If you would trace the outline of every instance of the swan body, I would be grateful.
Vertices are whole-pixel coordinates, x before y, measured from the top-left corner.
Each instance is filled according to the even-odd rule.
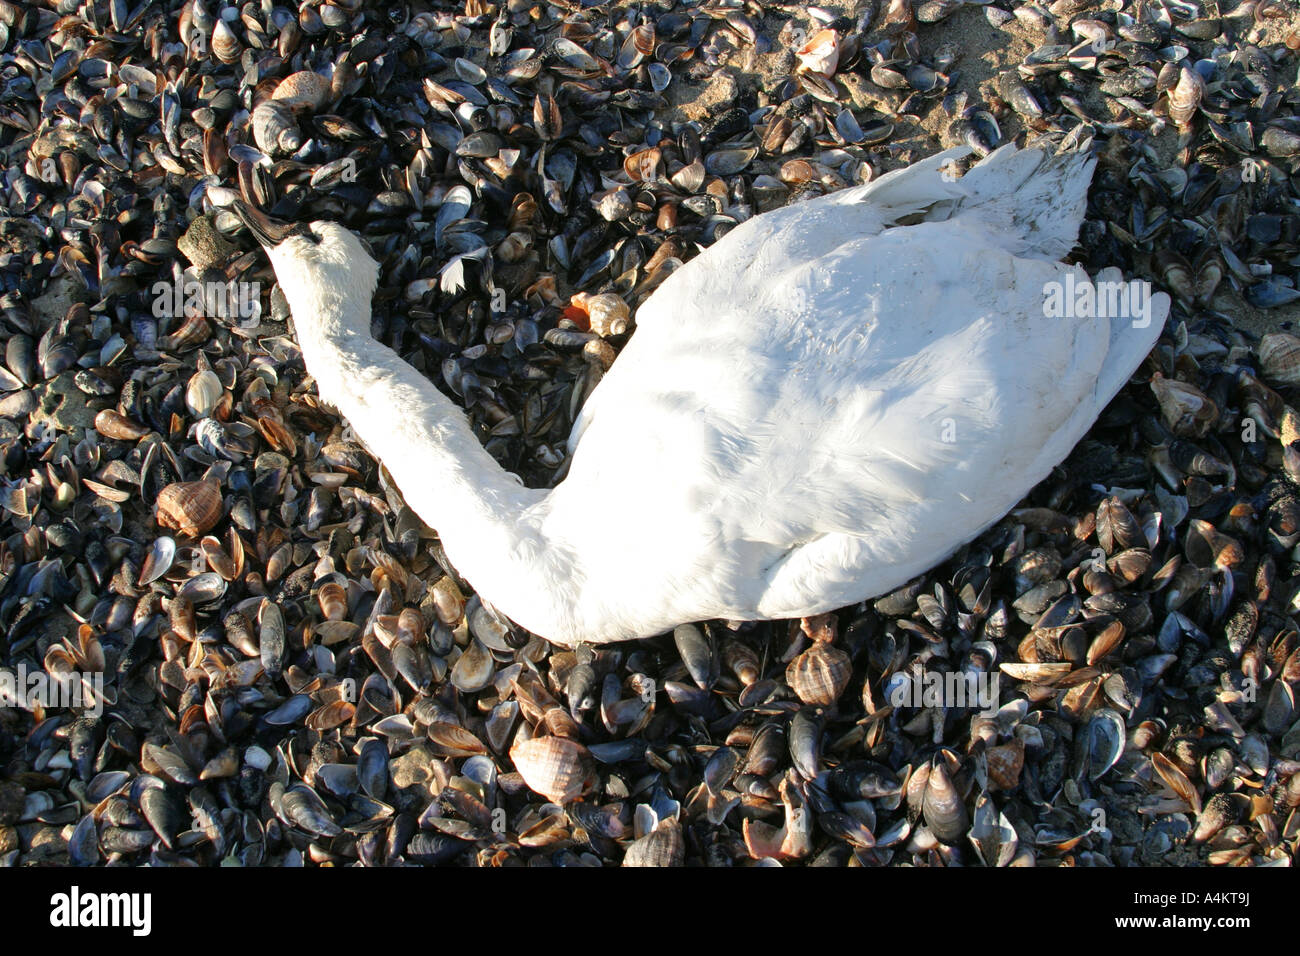
[[[354,234],[332,222],[285,228],[280,235],[251,209],[240,211],[267,248],[294,317],[303,356],[324,400],[335,405],[393,476],[413,510],[438,532],[449,558],[485,601],[524,627],[558,644],[642,638],[694,620],[791,618],[823,612],[887,592],[934,566],[997,520],[1063,460],[1150,351],[1168,314],[1167,296],[1151,296],[1146,320],[1047,316],[1043,291],[1052,283],[1089,283],[1084,270],[1058,262],[1075,243],[1095,160],[1084,153],[1002,148],[953,182],[939,173],[942,163],[966,150],[951,150],[865,185],[756,216],[668,277],[640,308],[633,338],[584,406],[570,436],[571,466],[565,479],[550,491],[525,488],[487,455],[459,410],[421,375],[369,335],[370,304],[378,269]]]

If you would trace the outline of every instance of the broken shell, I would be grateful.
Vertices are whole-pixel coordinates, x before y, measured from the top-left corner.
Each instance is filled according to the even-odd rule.
[[[571,300],[572,307],[578,309],[587,317],[591,331],[602,336],[618,335],[626,332],[630,326],[630,311],[627,305],[619,296],[609,293],[594,295],[583,293],[576,293]]]
[[[833,77],[839,64],[840,43],[837,31],[828,27],[817,32],[801,47],[796,52],[801,71],[819,74],[828,78]]]
[[[1150,386],[1157,399],[1165,422],[1175,434],[1189,438],[1203,438],[1219,421],[1219,408],[1199,389],[1189,383],[1165,378],[1161,373],[1157,372],[1153,375]]]

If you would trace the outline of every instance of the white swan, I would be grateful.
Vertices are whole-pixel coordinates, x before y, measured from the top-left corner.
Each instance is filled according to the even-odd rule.
[[[1044,292],[1050,283],[1088,283],[1084,270],[1059,263],[1076,239],[1095,161],[1084,153],[1004,147],[952,182],[939,168],[967,150],[951,150],[865,185],[754,217],[677,271],[639,308],[636,334],[583,408],[570,439],[572,462],[566,479],[551,491],[526,489],[485,452],[459,408],[368,331],[377,267],[354,234],[336,223],[280,225],[242,204],[236,210],[265,246],[292,311],[305,361],[321,392],[390,471],[412,508],[439,534],[450,560],[485,600],[522,626],[557,643],[605,642],[649,636],[695,620],[793,618],[835,609],[891,590],[940,562],[1007,512],[1070,451],[1152,348],[1168,312],[1167,296],[1152,296],[1147,321],[1048,317]],[[1098,278],[1118,282],[1117,269]]]

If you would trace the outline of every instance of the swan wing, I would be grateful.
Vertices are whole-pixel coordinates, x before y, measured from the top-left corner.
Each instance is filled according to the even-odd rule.
[[[1157,295],[1145,325],[1106,317],[1052,318],[1044,307],[1047,284],[1089,280],[1082,270],[1027,253],[1027,234],[1052,244],[1060,228],[1014,212],[1014,204],[982,185],[969,205],[930,169],[931,191],[900,179],[825,197],[747,223],[668,280],[641,311],[650,315],[588,401],[570,471],[552,505],[573,546],[621,568],[636,567],[650,593],[676,595],[665,616],[786,617],[840,606],[895,587],[935,564],[1003,515],[1067,454],[1148,353],[1163,323],[1168,301]],[[577,509],[565,519],[565,502],[605,489],[630,502],[619,535],[602,526],[578,530]],[[1064,214],[1076,215],[1070,190],[1082,194],[1083,186],[1062,185]],[[1003,178],[1014,189],[1026,165]],[[733,243],[744,252],[707,257]],[[1075,160],[1074,177],[1091,172]]]

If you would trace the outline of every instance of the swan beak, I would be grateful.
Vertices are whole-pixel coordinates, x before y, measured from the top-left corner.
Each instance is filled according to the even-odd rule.
[[[235,200],[230,204],[234,213],[264,247],[271,248],[276,246],[285,239],[306,229],[306,224],[283,221],[269,216],[242,200]]]

